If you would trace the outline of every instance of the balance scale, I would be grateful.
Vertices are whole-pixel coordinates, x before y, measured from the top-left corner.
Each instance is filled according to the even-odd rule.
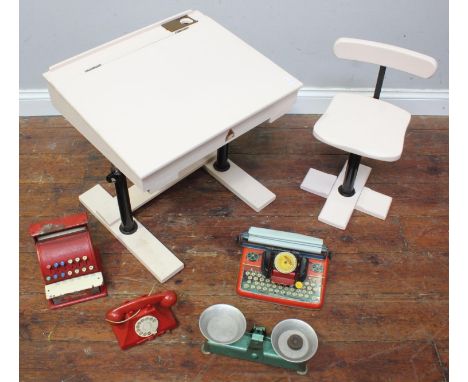
[[[308,371],[307,361],[315,355],[318,348],[318,338],[312,327],[305,322],[297,319],[287,319],[280,322],[272,329],[271,336],[267,336],[265,327],[255,325],[251,331],[245,333],[246,321],[244,316],[240,310],[233,306],[225,304],[215,304],[204,310],[199,319],[200,332],[207,339],[202,345],[201,351],[205,354],[216,354],[264,364],[296,371],[298,374],[305,375]]]
[[[240,168],[228,158],[228,143],[265,121],[272,122],[286,113],[295,102],[301,83],[216,22],[198,11],[186,11],[95,48],[53,66],[44,74],[53,104],[73,126],[101,152],[113,165],[106,179],[115,184],[117,197],[113,197],[99,184],[79,196],[80,201],[160,282],[164,282],[183,269],[183,263],[141,224],[133,216],[133,212],[197,169],[201,167],[257,212],[276,199],[274,194]],[[135,184],[128,189],[127,178]]]

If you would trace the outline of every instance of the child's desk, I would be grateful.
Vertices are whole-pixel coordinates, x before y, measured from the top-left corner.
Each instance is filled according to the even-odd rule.
[[[182,269],[184,265],[139,222],[133,219],[131,212],[156,196],[201,166],[257,212],[274,200],[275,195],[228,159],[227,144],[264,121],[277,119],[290,109],[302,84],[296,79],[211,19],[197,11],[188,11],[124,36],[53,66],[44,74],[54,106],[119,170],[120,178],[115,182],[126,185],[126,176],[135,184],[129,190],[129,203],[124,203],[127,187],[118,202],[98,184],[80,196],[80,200],[92,214],[114,234],[145,266],[159,281],[164,282]],[[137,229],[123,232],[119,228],[126,218],[122,210],[127,210],[127,218]]]

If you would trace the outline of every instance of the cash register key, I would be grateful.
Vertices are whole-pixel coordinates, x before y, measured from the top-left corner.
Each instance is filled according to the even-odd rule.
[[[56,275],[55,273],[53,276],[54,279],[57,279],[58,277],[57,273]]]
[[[60,266],[65,266],[65,262],[63,261],[61,261],[60,264]]]
[[[57,261],[55,264],[54,262],[54,268],[58,268],[59,264]]]
[[[76,263],[80,262],[80,258],[78,257],[76,257],[75,260],[75,262],[78,262]]]
[[[86,256],[82,256],[82,260],[85,261],[89,258],[85,255]]]
[[[74,271],[76,275],[77,274],[79,273],[79,269],[75,269]]]
[[[87,271],[85,270],[88,268],[84,267],[81,269],[83,273]]]
[[[73,259],[68,259],[68,263],[71,264],[73,263]]]
[[[91,272],[94,268],[94,267],[95,266],[91,265],[88,267]]]
[[[50,281],[51,279],[50,275],[49,277],[48,275],[46,278],[46,281]]]
[[[73,273],[71,270],[67,272],[68,276],[71,276]]]
[[[46,269],[49,269],[47,270],[51,269],[51,265],[49,264],[47,264],[46,267]]]
[[[62,272],[61,274],[61,278],[64,278],[65,276],[65,272]]]

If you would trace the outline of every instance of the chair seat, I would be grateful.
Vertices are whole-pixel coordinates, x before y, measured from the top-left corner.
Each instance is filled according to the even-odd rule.
[[[374,159],[385,161],[397,161],[401,156],[404,143],[405,133],[411,117],[410,113],[396,106],[381,100],[354,94],[338,94],[333,99],[326,111],[315,125],[313,133],[316,138],[329,145],[352,153]]]

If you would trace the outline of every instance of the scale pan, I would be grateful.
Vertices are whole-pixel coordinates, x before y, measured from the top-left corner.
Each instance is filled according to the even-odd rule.
[[[221,344],[230,344],[236,342],[245,334],[246,328],[246,319],[240,310],[233,306],[226,304],[217,304],[209,307],[202,312],[199,319],[199,327],[202,334],[205,338],[213,342]]]
[[[273,329],[271,335],[271,341],[273,348],[278,355],[287,361],[299,363],[306,361],[314,356],[318,347],[318,339],[317,335],[312,327],[304,321],[296,319],[287,319],[278,323]]]

